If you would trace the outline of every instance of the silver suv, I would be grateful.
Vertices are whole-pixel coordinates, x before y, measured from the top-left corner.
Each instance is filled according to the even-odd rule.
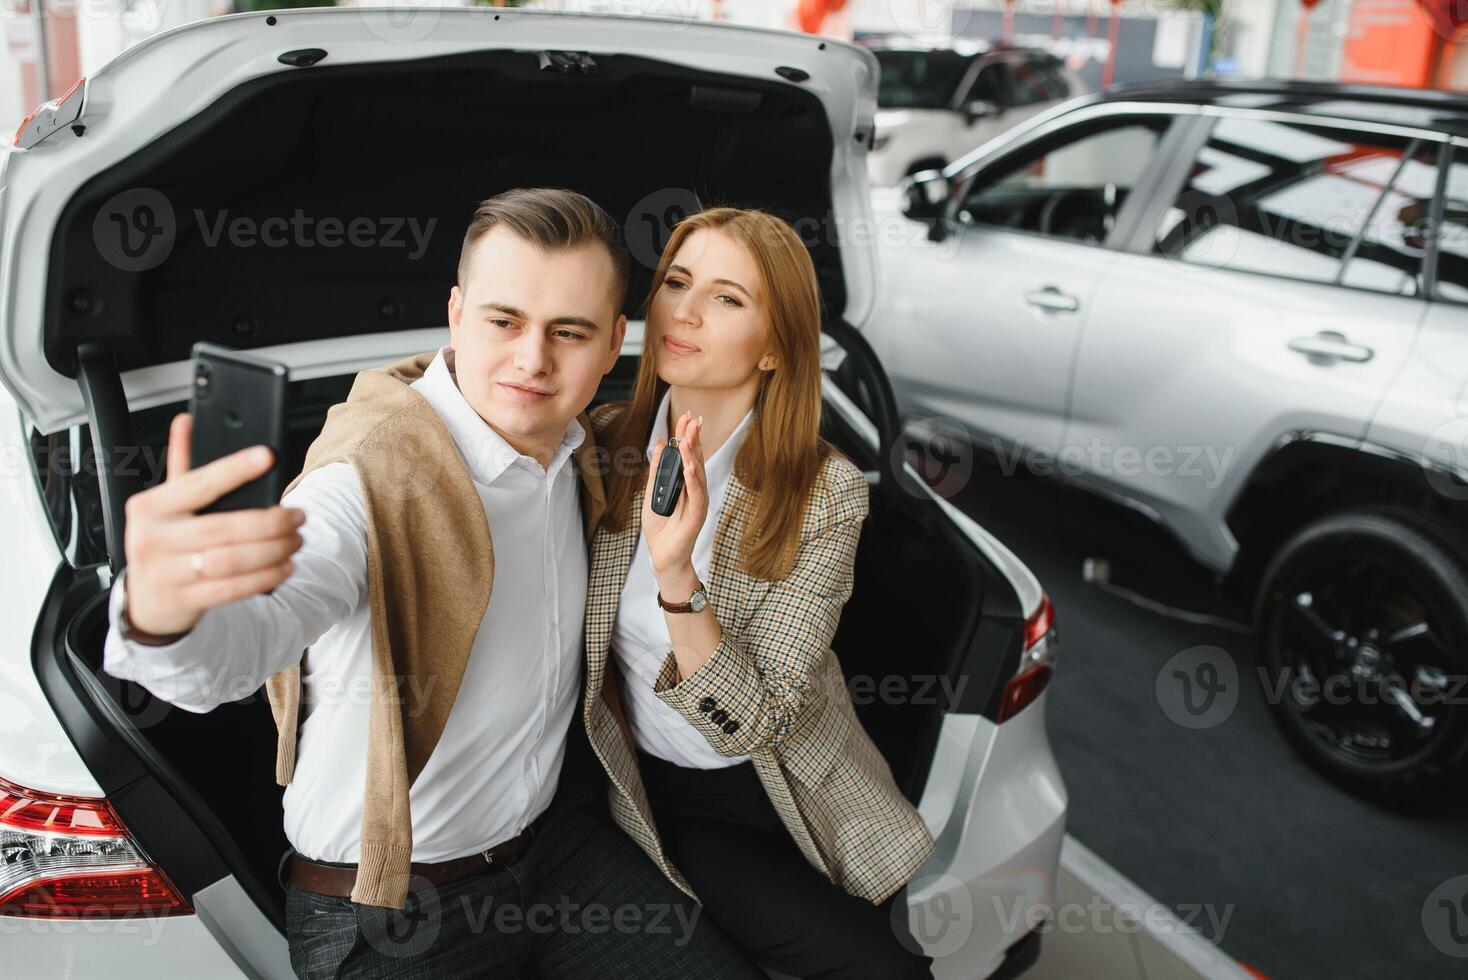
[[[869,335],[891,376],[903,411],[960,425],[969,441],[1007,464],[1060,475],[1139,509],[1169,530],[1251,614],[1259,644],[1259,674],[1282,728],[1311,762],[1354,788],[1399,792],[1461,768],[1468,748],[1468,546],[1468,444],[1468,99],[1418,90],[1267,83],[1158,83],[1070,101],[939,171],[917,175],[879,205],[917,222],[910,241],[883,235],[882,298]]]

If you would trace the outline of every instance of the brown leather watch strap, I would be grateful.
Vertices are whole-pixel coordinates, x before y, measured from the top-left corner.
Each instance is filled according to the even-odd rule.
[[[657,594],[657,600],[660,607],[668,612],[679,613],[690,613],[694,612],[691,601],[693,595],[701,591],[706,591],[705,587],[702,582],[696,580],[696,587],[690,595],[690,600],[680,603],[670,603],[663,599],[659,590]]]

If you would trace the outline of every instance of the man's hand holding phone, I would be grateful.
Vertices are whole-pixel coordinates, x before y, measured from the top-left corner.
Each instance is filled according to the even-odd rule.
[[[195,513],[223,496],[268,472],[273,462],[272,450],[262,445],[243,449],[191,470],[192,416],[182,413],[173,419],[170,430],[166,481],[127,500],[125,533],[127,617],[134,629],[157,636],[173,636],[189,632],[206,610],[275,589],[293,572],[292,557],[303,543],[299,530],[306,517],[302,510],[280,506],[237,510],[202,515]]]

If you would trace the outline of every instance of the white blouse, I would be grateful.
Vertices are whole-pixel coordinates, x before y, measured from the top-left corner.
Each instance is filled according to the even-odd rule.
[[[749,760],[749,755],[727,756],[718,753],[688,720],[654,694],[654,683],[672,644],[664,611],[656,604],[657,584],[644,534],[639,534],[639,541],[622,590],[610,643],[626,680],[622,699],[638,747],[653,756],[685,767],[707,769],[728,767]],[[707,585],[715,538],[735,460],[754,416],[751,408],[725,443],[705,463],[709,500],[708,514],[693,547],[692,563],[700,581]],[[671,389],[662,397],[648,442],[649,460],[657,439],[667,439]],[[670,596],[668,601],[685,601],[687,596]]]

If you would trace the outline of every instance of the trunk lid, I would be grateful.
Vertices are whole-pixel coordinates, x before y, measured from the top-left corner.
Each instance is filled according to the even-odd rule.
[[[110,350],[132,410],[182,399],[187,393],[189,348],[199,339],[265,352],[291,365],[296,378],[342,373],[430,346],[442,326],[463,231],[477,201],[515,185],[569,186],[588,194],[624,221],[634,259],[628,314],[636,316],[669,222],[702,203],[765,207],[792,222],[812,249],[829,314],[860,324],[871,307],[872,250],[839,247],[843,233],[872,221],[863,162],[875,112],[876,61],[862,48],[818,37],[718,24],[504,9],[506,8],[308,8],[216,18],[166,32],[127,50],[85,82],[79,116],[73,102],[57,108],[68,124],[46,128],[44,115],[28,129],[49,136],[0,155],[0,375],[28,419],[45,434],[85,420],[76,351],[86,343]]]

